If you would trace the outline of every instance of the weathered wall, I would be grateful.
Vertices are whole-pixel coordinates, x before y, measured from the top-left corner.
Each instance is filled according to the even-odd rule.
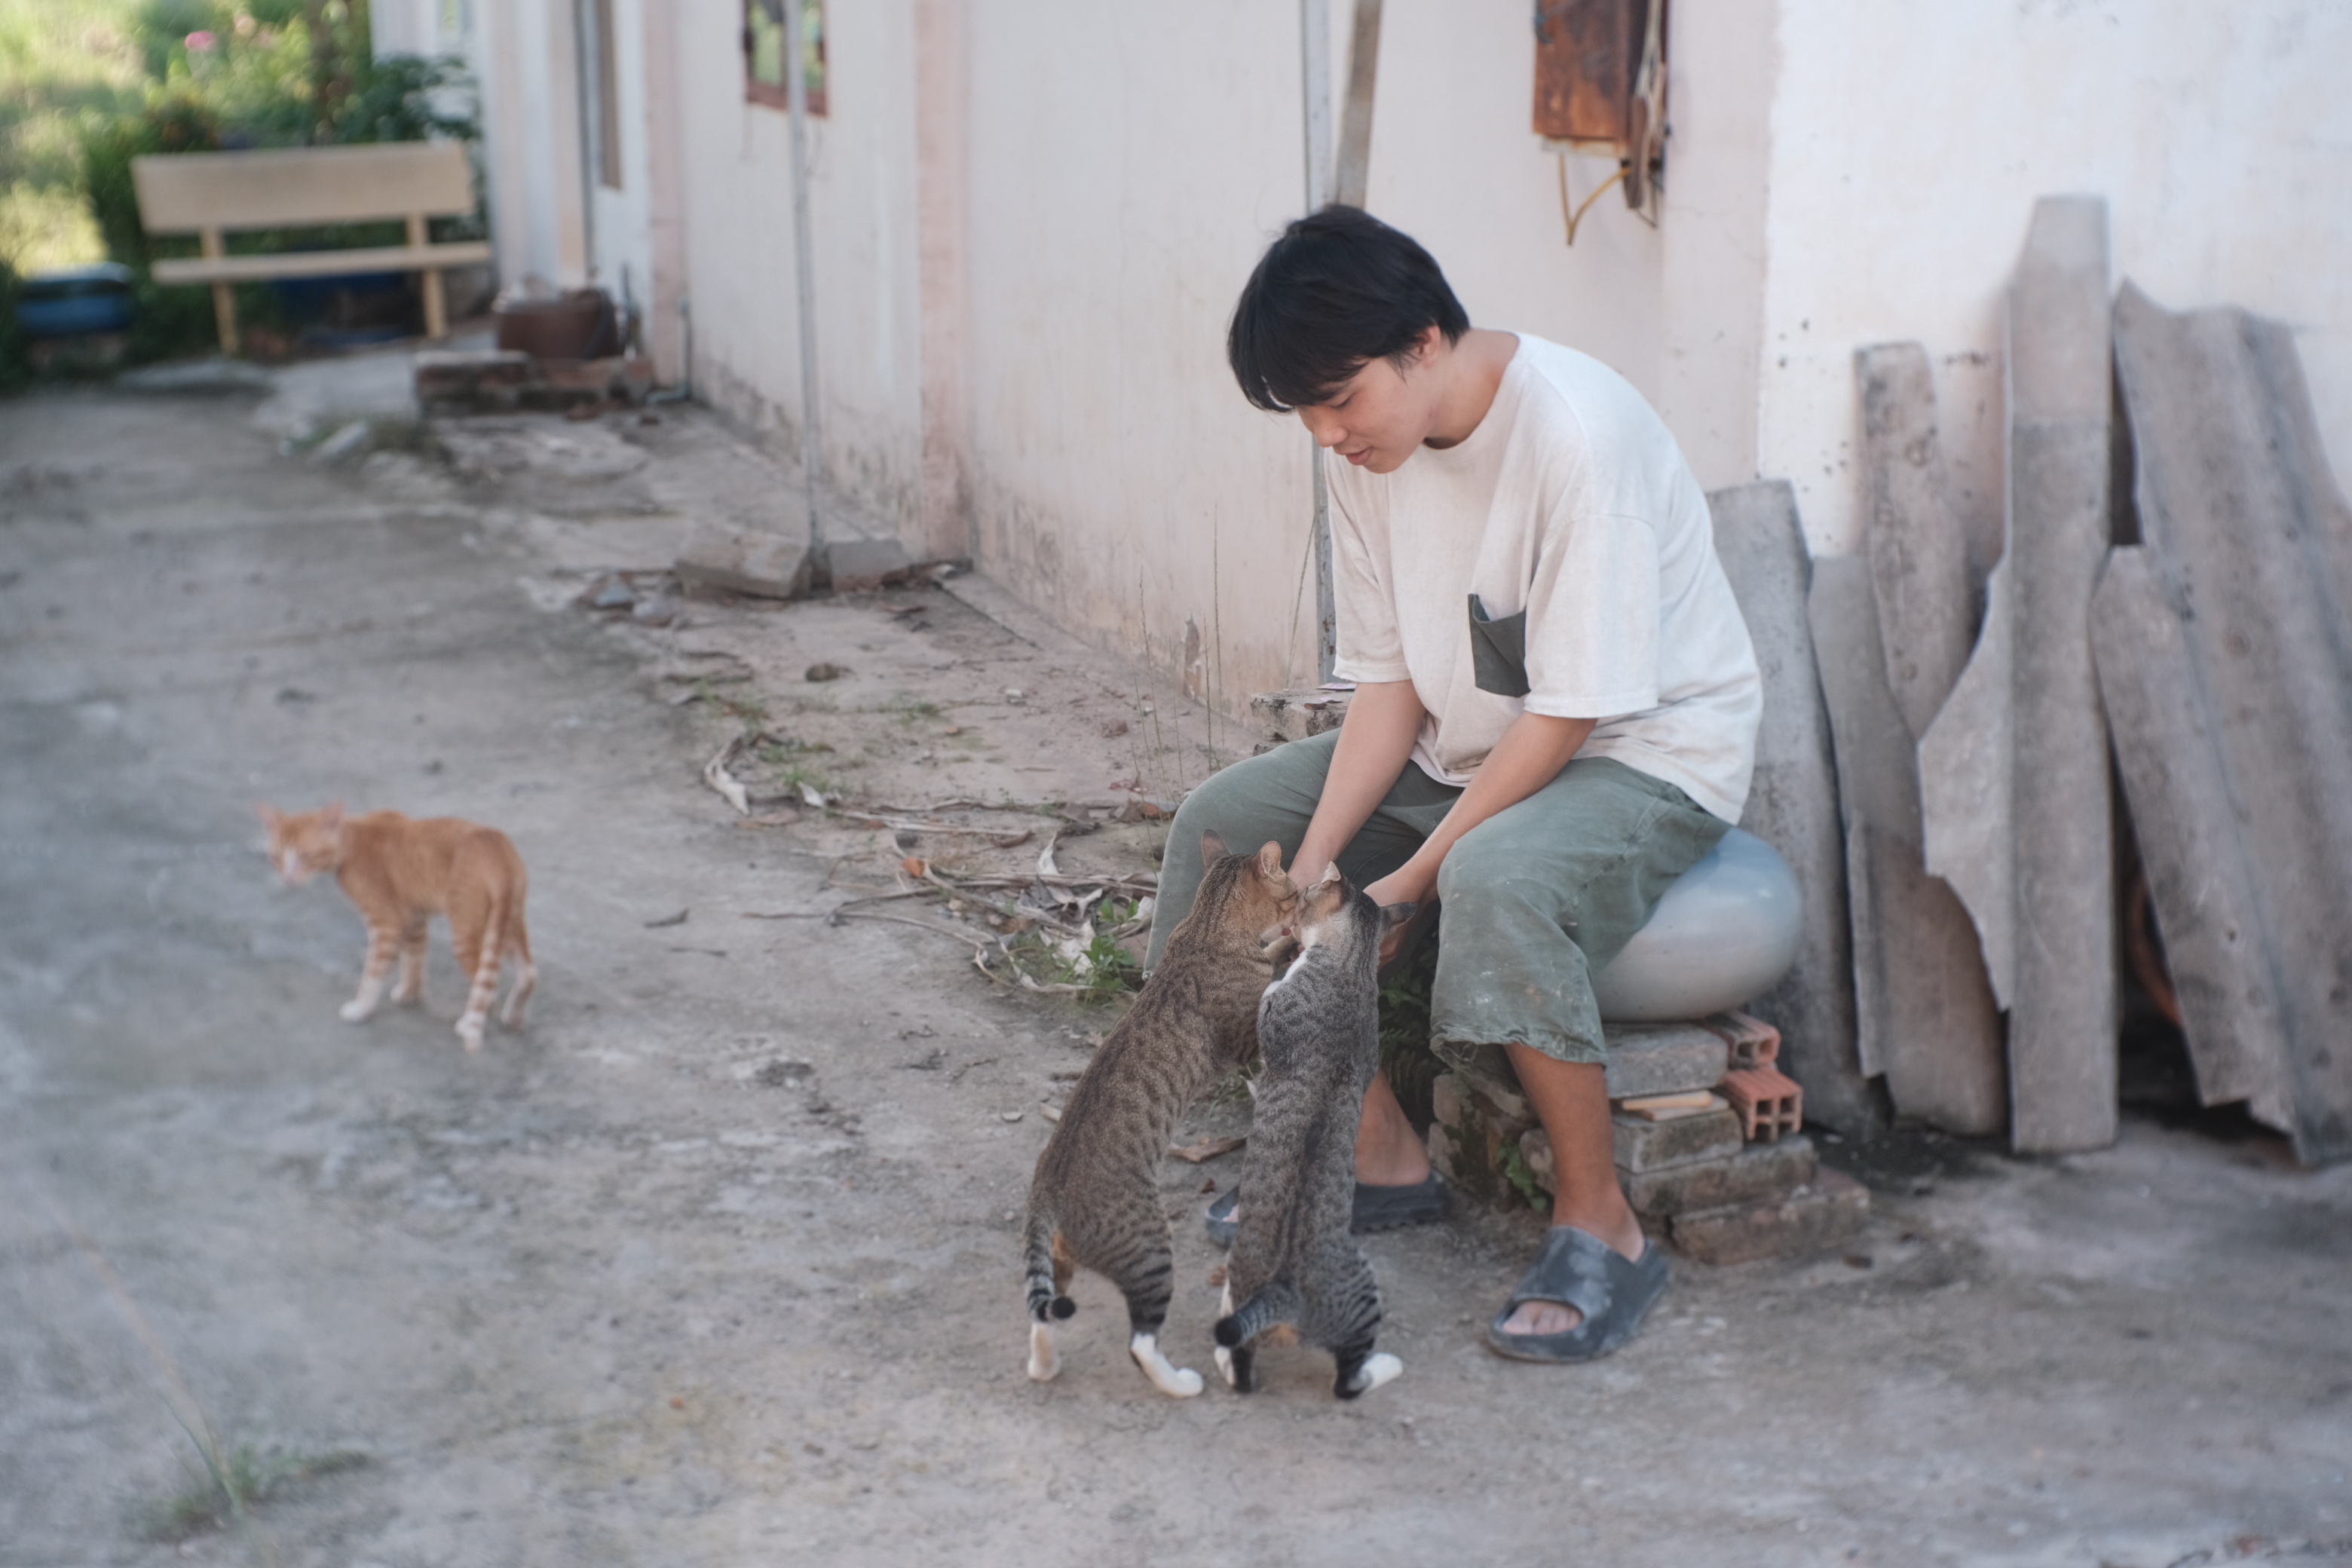
[[[1223,362],[1223,332],[1234,299],[1265,241],[1304,205],[1297,8],[1229,0],[1171,7],[1105,6],[1088,0],[977,4],[971,14],[968,377],[978,543],[983,563],[1047,614],[1094,640],[1180,664],[1188,617],[1201,637],[1202,689],[1233,711],[1251,691],[1313,676],[1312,610],[1298,614],[1309,515],[1308,443],[1297,421],[1256,412],[1242,399]]]
[[[889,520],[914,503],[919,479],[919,350],[914,285],[914,68],[909,3],[831,6],[828,20],[828,115],[810,118],[811,195],[824,465],[836,480]],[[793,453],[799,449],[800,382],[788,116],[781,110],[745,101],[737,14],[731,5],[678,6],[675,71],[684,188],[683,227],[697,392]]]
[[[2342,79],[2352,53],[2352,8],[2326,0],[2032,0],[1893,6],[1859,0],[1780,0],[1780,84],[1772,102],[1769,214],[1762,258],[1768,351],[1760,378],[1759,471],[1793,480],[1815,551],[1857,547],[1853,349],[1866,342],[1916,338],[1936,356],[1944,440],[1958,502],[1978,529],[1995,531],[2000,514],[2000,301],[2037,195],[2082,192],[2107,198],[2115,268],[2168,307],[2239,303],[2294,325],[2339,471],[2352,468],[2352,220],[2339,196],[2352,188],[2352,99]]]

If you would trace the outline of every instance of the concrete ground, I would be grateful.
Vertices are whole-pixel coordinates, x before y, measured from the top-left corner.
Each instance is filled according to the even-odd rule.
[[[1583,1370],[1504,1363],[1478,1338],[1537,1239],[1530,1215],[1482,1214],[1370,1242],[1403,1377],[1355,1405],[1333,1402],[1321,1357],[1276,1354],[1264,1395],[1164,1399],[1124,1359],[1122,1318],[1099,1281],[1082,1281],[1059,1383],[1027,1382],[1013,1221],[1055,1098],[1107,1015],[988,983],[960,942],[898,922],[796,918],[885,887],[901,852],[959,867],[1032,863],[1041,842],[880,834],[789,803],[801,785],[913,808],[974,797],[1041,831],[1024,804],[1166,798],[1241,740],[1030,626],[1025,638],[936,588],[777,606],[690,603],[668,627],[572,605],[600,568],[658,569],[691,512],[743,494],[758,464],[707,419],[494,422],[452,440],[465,471],[404,451],[331,469],[285,455],[247,399],[72,395],[0,404],[0,1563],[239,1562],[329,1565],[813,1563],[2172,1564],[2352,1557],[2352,1168],[2296,1172],[2273,1143],[2132,1120],[2112,1151],[2032,1163],[1916,1140],[1860,1163],[1878,1182],[1869,1232],[1838,1257],[1713,1270],[1688,1264],[1636,1342]],[[334,799],[501,825],[529,860],[541,992],[531,1025],[467,1057],[450,1029],[459,986],[437,931],[425,1010],[341,1023],[362,946],[359,920],[331,886],[280,890],[258,853],[252,800],[300,808]],[[227,1452],[313,1463],[247,1519],[185,1535],[158,1526],[194,1459],[194,1425]],[[1207,1367],[1213,1256],[1192,1215],[1231,1159],[1166,1171],[1182,1283],[1168,1340],[1180,1363]],[[752,827],[699,778],[714,748],[746,728],[770,736],[785,799]],[[1065,868],[1148,868],[1150,824],[1087,825],[1056,847]],[[910,899],[875,908],[952,931],[953,914]]]

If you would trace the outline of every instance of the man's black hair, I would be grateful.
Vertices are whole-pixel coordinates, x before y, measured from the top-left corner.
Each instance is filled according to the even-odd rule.
[[[1239,298],[1228,333],[1228,360],[1245,396],[1259,408],[1280,413],[1326,402],[1369,361],[1405,354],[1433,324],[1454,343],[1469,329],[1468,318],[1434,260],[1415,240],[1358,208],[1335,204],[1289,224],[1259,261]]]

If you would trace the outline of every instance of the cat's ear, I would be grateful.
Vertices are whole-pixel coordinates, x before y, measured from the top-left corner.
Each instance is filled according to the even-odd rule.
[[[1203,830],[1201,842],[1201,854],[1204,865],[1212,864],[1226,857],[1229,852],[1223,839],[1213,830]]]
[[[343,804],[339,801],[331,804],[320,814],[320,826],[330,832],[339,832],[343,825],[345,816]]]
[[[1381,929],[1384,932],[1404,924],[1412,918],[1418,908],[1417,903],[1409,902],[1381,907]]]
[[[1281,847],[1278,842],[1270,841],[1261,847],[1256,858],[1256,867],[1261,876],[1270,880],[1282,879],[1284,875]]]

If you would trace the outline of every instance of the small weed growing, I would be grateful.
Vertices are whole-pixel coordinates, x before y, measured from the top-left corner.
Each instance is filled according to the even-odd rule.
[[[370,1462],[367,1455],[352,1450],[334,1450],[319,1456],[298,1451],[270,1452],[243,1443],[224,1450],[203,1452],[203,1467],[188,1466],[189,1486],[147,1511],[143,1523],[148,1539],[166,1543],[178,1543],[204,1531],[221,1529],[286,1492],[300,1481],[362,1468]]]
[[[883,710],[902,723],[909,724],[939,718],[943,710],[938,703],[920,700],[913,693],[902,690],[894,692],[884,706]]]
[[[748,689],[733,693],[721,693],[706,679],[697,682],[696,698],[713,711],[732,718],[743,725],[748,732],[756,732],[767,726],[770,715],[766,703],[755,691]]]

